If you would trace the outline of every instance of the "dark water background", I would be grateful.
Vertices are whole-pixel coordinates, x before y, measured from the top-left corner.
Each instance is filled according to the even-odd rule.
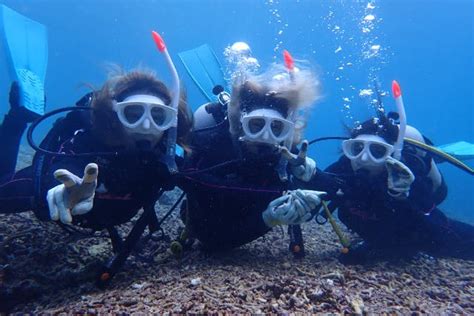
[[[320,75],[323,98],[314,108],[306,136],[310,139],[323,136],[344,134],[341,122],[349,125],[354,120],[365,120],[371,113],[368,104],[369,98],[359,97],[359,90],[368,88],[372,78],[378,77],[383,89],[389,91],[391,79],[397,79],[402,85],[408,121],[438,145],[464,139],[474,143],[473,110],[473,34],[474,2],[470,0],[418,0],[338,1],[292,0],[282,1],[234,0],[220,1],[138,0],[3,0],[3,4],[47,26],[49,37],[49,63],[46,87],[48,101],[47,110],[73,104],[86,90],[84,83],[100,86],[106,77],[106,62],[116,63],[128,69],[140,64],[156,70],[167,81],[168,76],[164,62],[157,54],[150,36],[150,30],[155,29],[163,35],[187,87],[191,107],[195,108],[205,101],[184,71],[176,56],[178,52],[206,43],[213,47],[219,57],[226,46],[236,41],[246,41],[252,47],[253,53],[263,66],[280,58],[282,49],[289,49],[296,58],[309,60]],[[474,223],[473,196],[474,181],[472,177],[444,163],[441,168],[449,187],[449,197],[442,207],[450,215]],[[322,168],[335,160],[339,154],[337,143],[326,143],[311,148],[311,155]],[[0,57],[0,103],[7,104],[9,80],[5,66],[5,58]],[[364,54],[373,52],[372,45],[380,45],[379,53],[369,58]],[[384,101],[389,109],[393,108],[392,98],[388,97]],[[363,19],[370,14],[376,17],[371,22]],[[0,106],[0,115],[6,111],[6,106]],[[363,27],[368,27],[371,32],[363,33]]]

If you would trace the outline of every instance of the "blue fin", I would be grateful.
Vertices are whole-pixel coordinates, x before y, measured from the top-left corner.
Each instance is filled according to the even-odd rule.
[[[1,21],[3,42],[6,49],[10,67],[9,71],[12,79],[18,82],[20,87],[20,104],[30,111],[40,115],[44,115],[45,103],[44,83],[46,74],[48,58],[48,48],[47,31],[45,26],[22,15],[1,4],[0,8],[1,12],[0,19]]]
[[[213,88],[217,85],[220,85],[225,88],[227,84],[225,80],[221,65],[218,60],[214,52],[209,45],[205,44],[198,47],[178,54],[188,73],[205,97],[211,102],[216,101],[216,98],[212,92]]]
[[[441,150],[461,160],[465,160],[474,159],[474,144],[469,143],[464,141],[460,141],[458,142],[452,143],[439,146],[437,147]]]

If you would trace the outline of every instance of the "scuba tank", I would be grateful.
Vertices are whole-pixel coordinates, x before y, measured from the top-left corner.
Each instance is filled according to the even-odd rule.
[[[216,85],[212,91],[214,95],[216,95],[218,102],[210,103],[204,106],[207,113],[212,115],[214,119],[217,124],[225,120],[227,113],[228,104],[230,103],[230,94],[224,90],[224,88],[220,85]]]

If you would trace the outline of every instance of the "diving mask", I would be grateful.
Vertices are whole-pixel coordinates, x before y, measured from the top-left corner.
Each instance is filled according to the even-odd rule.
[[[378,166],[384,163],[387,158],[394,152],[394,146],[387,143],[381,137],[374,135],[359,135],[354,139],[350,139],[343,141],[342,149],[346,157],[357,164],[358,166],[363,167]]]
[[[245,134],[243,140],[255,142],[267,143],[268,144],[277,145],[293,137],[294,127],[294,123],[286,119],[277,111],[270,109],[258,109],[246,114],[244,114],[241,119],[242,127]]]
[[[177,126],[177,110],[170,106],[165,105],[162,99],[155,96],[139,94],[128,97],[123,101],[114,104],[114,109],[116,112],[121,123],[129,130],[134,133],[147,134],[160,134],[169,128]]]

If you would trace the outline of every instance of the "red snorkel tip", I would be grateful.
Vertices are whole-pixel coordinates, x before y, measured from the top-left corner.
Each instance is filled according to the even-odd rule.
[[[294,60],[290,53],[286,50],[284,50],[283,53],[284,61],[285,65],[288,70],[288,71],[292,71],[294,68]]]
[[[396,80],[393,80],[392,83],[392,91],[394,98],[397,98],[401,96],[401,90],[400,86]]]
[[[160,35],[155,31],[152,31],[152,35],[153,39],[154,40],[157,47],[160,52],[164,52],[166,48],[165,42],[164,41]]]

